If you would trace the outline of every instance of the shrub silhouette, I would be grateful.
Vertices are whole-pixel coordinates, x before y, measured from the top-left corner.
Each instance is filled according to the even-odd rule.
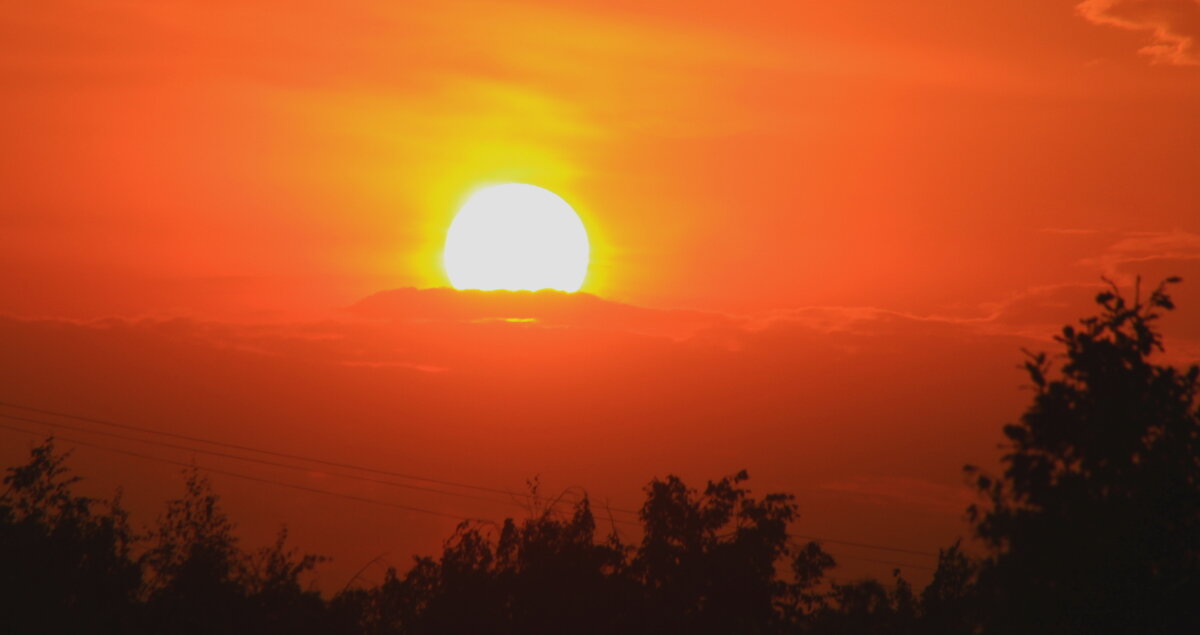
[[[194,469],[187,474],[185,496],[168,503],[167,513],[160,519],[149,550],[144,559],[149,573],[149,602],[151,624],[159,631],[176,633],[208,633],[234,630],[238,620],[245,612],[243,592],[237,580],[239,551],[232,524],[221,509],[208,481]]]
[[[745,471],[708,484],[701,496],[676,477],[653,481],[646,489],[646,500],[640,514],[645,533],[632,564],[632,573],[645,589],[646,614],[643,622],[650,633],[757,633],[778,631],[785,617],[799,612],[795,606],[784,607],[789,599],[796,599],[799,591],[775,576],[776,562],[789,554],[787,527],[796,515],[796,506],[790,494],[771,494],[757,501],[740,485],[749,478]]]
[[[1050,361],[1045,354],[1031,355],[1025,366],[1036,391],[1033,403],[1018,423],[1003,428],[1009,443],[1001,479],[976,472],[976,483],[987,499],[985,507],[972,509],[978,535],[996,551],[981,571],[980,583],[987,605],[984,623],[992,633],[1200,633],[1200,412],[1195,408],[1200,367],[1182,371],[1149,359],[1163,347],[1154,323],[1173,305],[1165,289],[1172,277],[1144,298],[1124,299],[1116,287],[1097,296],[1101,314],[1082,320],[1079,328],[1066,326],[1056,340],[1066,348],[1060,378],[1050,379]]]
[[[831,604],[816,613],[813,632],[831,635],[855,635],[861,633],[885,633],[901,635],[915,632],[918,605],[909,585],[895,570],[895,585],[890,589],[877,580],[869,579],[842,584],[834,583],[830,594]]]
[[[709,484],[701,495],[674,476],[651,482],[641,514],[646,534],[638,547],[624,545],[615,532],[599,541],[588,498],[579,500],[565,519],[545,509],[519,524],[509,519],[501,527],[465,522],[447,542],[440,559],[418,558],[405,576],[391,570],[377,589],[348,591],[332,601],[339,611],[360,617],[356,626],[364,633],[765,633],[784,632],[789,624],[807,612],[808,596],[834,561],[815,544],[805,545],[794,559],[805,575],[789,583],[776,578],[775,565],[788,554],[788,524],[796,515],[790,495],[772,494],[757,501],[741,485],[748,477],[744,472]]]
[[[134,533],[117,498],[110,502],[76,496],[70,489],[80,479],[70,475],[65,465],[68,455],[56,453],[53,437],[32,449],[29,464],[9,469],[4,481],[7,488],[0,498],[0,633],[307,633],[330,632],[331,616],[317,592],[302,590],[298,577],[317,563],[315,555],[300,556],[285,547],[286,531],[281,532],[275,544],[250,554],[240,551],[230,523],[207,481],[194,469],[188,472],[184,496],[169,503],[167,511],[149,536]]]
[[[134,628],[136,597],[141,584],[141,569],[129,556],[134,537],[118,499],[108,502],[72,495],[69,487],[79,480],[65,468],[66,455],[56,453],[53,438],[32,449],[29,464],[11,469],[3,481],[7,487],[0,499],[0,620],[8,633],[122,633]],[[108,506],[103,514],[95,508]]]
[[[180,498],[170,501],[165,515],[161,517],[142,562],[147,572],[147,625],[152,632],[198,634],[221,633],[318,633],[328,628],[325,608],[317,592],[303,590],[298,578],[322,559],[314,555],[299,555],[286,547],[287,529],[281,530],[274,544],[251,553],[244,552],[239,548],[233,525],[221,508],[208,480],[193,468],[186,472],[185,494]]]
[[[976,535],[990,551],[974,560],[956,543],[941,551],[932,581],[918,596],[896,570],[892,580],[826,581],[836,561],[815,542],[800,544],[788,536],[798,512],[792,495],[777,493],[753,497],[744,471],[693,490],[675,475],[649,482],[639,516],[642,531],[637,544],[624,544],[616,530],[601,536],[586,494],[564,510],[537,495],[525,520],[461,523],[437,557],[417,557],[405,572],[389,569],[381,585],[344,590],[327,601],[300,581],[321,559],[287,548],[285,529],[271,546],[243,552],[211,486],[195,468],[186,473],[186,488],[144,536],[132,531],[120,504],[75,496],[74,483],[52,439],[33,448],[28,465],[9,469],[0,503],[0,633],[102,633],[430,635],[448,633],[531,634],[795,634],[1142,633],[1200,633],[1200,368],[1180,370],[1151,360],[1163,347],[1154,323],[1173,306],[1165,288],[1171,278],[1144,299],[1125,300],[1115,288],[1096,297],[1102,311],[1056,337],[1066,350],[1057,377],[1046,354],[1031,355],[1025,367],[1035,389],[1033,401],[1018,423],[1003,428],[1008,445],[999,477],[968,467],[985,502],[968,510]]]
[[[932,635],[948,635],[972,633],[979,620],[979,606],[976,583],[979,564],[963,552],[959,541],[945,549],[939,550],[938,564],[932,580],[920,594],[920,632]]]

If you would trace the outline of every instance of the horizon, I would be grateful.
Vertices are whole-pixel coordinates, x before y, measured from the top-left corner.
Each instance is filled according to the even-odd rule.
[[[183,464],[207,473],[245,546],[267,545],[286,523],[293,547],[332,557],[310,574],[323,593],[383,581],[378,555],[404,570],[414,555],[437,555],[460,519],[520,517],[531,480],[550,498],[587,491],[602,529],[608,504],[627,543],[639,536],[635,518],[650,482],[678,474],[691,488],[748,470],[753,494],[794,493],[797,535],[823,537],[838,579],[890,579],[895,567],[919,590],[931,581],[939,551],[961,539],[969,554],[986,553],[965,510],[981,498],[964,465],[1001,472],[1005,425],[1019,421],[1033,399],[1024,351],[1058,352],[1062,328],[1096,312],[1095,298],[1112,284],[1141,299],[1168,276],[1180,276],[1155,362],[1182,368],[1200,361],[1200,6],[1189,0],[1024,0],[1006,3],[767,3],[756,10],[722,3],[374,2],[339,8],[312,2],[127,2],[101,6],[79,0],[53,0],[14,7],[0,21],[0,192],[0,464],[23,465],[33,444],[55,434],[83,493],[109,499],[119,486],[136,523],[152,524],[184,487]]]

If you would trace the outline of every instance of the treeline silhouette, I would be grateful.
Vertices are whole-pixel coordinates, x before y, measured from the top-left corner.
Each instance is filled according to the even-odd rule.
[[[359,634],[736,634],[1200,633],[1200,369],[1157,365],[1149,358],[1163,346],[1154,322],[1173,306],[1165,288],[1172,277],[1145,298],[1124,299],[1115,287],[1096,298],[1101,310],[1055,338],[1065,348],[1056,372],[1046,354],[1031,354],[1025,365],[1036,393],[1020,421],[1004,427],[1006,453],[1000,475],[966,467],[981,502],[966,511],[982,555],[970,556],[957,543],[941,550],[932,582],[918,594],[896,570],[891,580],[831,581],[835,561],[816,541],[799,542],[790,533],[798,508],[791,494],[751,495],[745,471],[693,489],[674,476],[648,484],[640,514],[641,540],[624,544],[615,530],[601,531],[586,495],[561,516],[549,505],[534,507],[523,521],[461,523],[438,557],[418,557],[407,570],[389,569],[382,584],[322,596],[301,581],[322,559],[287,547],[285,530],[272,546],[244,551],[207,480],[195,469],[188,471],[185,491],[148,530],[134,530],[118,496],[106,501],[75,495],[72,477],[52,438],[33,448],[28,464],[8,469],[0,502],[0,633]]]

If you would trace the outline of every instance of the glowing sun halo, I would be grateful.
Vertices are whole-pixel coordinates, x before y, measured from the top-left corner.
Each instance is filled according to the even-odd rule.
[[[554,289],[571,292],[581,288],[587,272],[590,249],[586,230],[580,218],[566,201],[546,189],[532,185],[511,183],[483,188],[475,192],[459,210],[448,230],[443,256],[444,267],[452,285],[457,289],[506,290]]]

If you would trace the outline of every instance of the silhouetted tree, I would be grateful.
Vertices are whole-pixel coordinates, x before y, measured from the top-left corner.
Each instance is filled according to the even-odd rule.
[[[418,558],[409,572],[402,577],[391,569],[381,587],[367,592],[350,591],[334,604],[358,604],[364,618],[359,626],[367,633],[452,633],[465,632],[514,633],[610,633],[628,628],[627,610],[636,594],[621,574],[626,552],[615,537],[599,542],[595,540],[595,523],[586,497],[575,504],[569,518],[559,518],[548,508],[519,524],[509,518],[498,530],[489,524],[463,523],[445,546],[440,559]]]
[[[641,514],[645,537],[636,549],[622,544],[615,532],[599,540],[587,496],[574,505],[569,517],[558,517],[546,507],[521,523],[508,519],[499,527],[484,523],[464,523],[446,544],[440,559],[418,558],[406,575],[390,569],[383,584],[375,589],[346,591],[333,600],[334,610],[351,617],[362,634],[404,633],[411,634],[475,632],[502,633],[700,633],[782,633],[800,623],[823,599],[817,588],[834,561],[813,542],[789,552],[787,529],[796,512],[790,495],[774,494],[755,500],[741,484],[748,478],[744,472],[709,484],[701,495],[674,476],[651,482]],[[791,554],[792,580],[777,577],[776,566]]]
[[[151,538],[151,545],[142,560],[148,574],[146,587],[148,631],[188,634],[275,633],[293,634],[325,632],[330,623],[324,603],[315,591],[302,589],[299,578],[322,559],[313,555],[301,555],[286,547],[287,529],[280,532],[274,544],[249,554],[239,548],[233,524],[222,509],[209,481],[194,468],[186,472],[185,494],[180,498],[170,501]]]
[[[645,532],[632,567],[646,591],[646,630],[657,633],[764,633],[780,631],[803,610],[796,603],[802,589],[777,577],[775,565],[789,554],[787,529],[796,516],[796,506],[790,494],[770,494],[759,500],[749,496],[749,490],[740,486],[749,476],[744,472],[709,483],[702,494],[687,487],[677,476],[653,481],[646,489],[647,497],[640,514]],[[819,547],[809,547],[797,563],[807,577],[799,582],[810,589],[823,570]]]
[[[131,631],[136,617],[136,597],[141,581],[141,570],[128,554],[135,537],[119,504],[119,497],[108,503],[105,514],[93,510],[106,502],[74,495],[70,487],[80,479],[68,475],[64,454],[56,454],[53,437],[32,449],[29,464],[9,469],[3,481],[6,486],[0,504],[0,630],[13,633],[121,633]]]
[[[379,587],[345,590],[327,602],[299,581],[320,559],[287,549],[285,530],[274,544],[250,554],[243,552],[209,482],[192,469],[182,498],[172,501],[134,560],[136,537],[116,501],[99,514],[99,501],[72,495],[66,469],[51,440],[33,450],[29,465],[8,470],[0,509],[0,629],[24,633],[358,633],[364,635],[430,635],[444,633],[819,634],[1118,633],[1200,633],[1200,369],[1154,364],[1152,356],[1163,348],[1154,322],[1173,306],[1163,283],[1145,299],[1125,300],[1115,288],[1096,297],[1103,310],[1055,338],[1067,349],[1057,378],[1045,353],[1031,356],[1025,367],[1035,387],[1034,401],[1018,423],[1003,428],[1009,443],[1000,478],[969,468],[986,503],[969,511],[976,533],[990,549],[988,557],[973,561],[956,544],[941,552],[933,581],[918,598],[897,570],[890,585],[873,579],[826,585],[825,575],[836,563],[817,543],[795,544],[788,535],[798,509],[787,493],[751,497],[745,471],[693,490],[675,475],[649,483],[639,516],[643,533],[637,546],[623,544],[615,531],[601,539],[586,495],[559,516],[554,504],[533,506],[527,520],[461,524],[437,558],[419,557],[404,574],[390,568]]]
[[[637,590],[625,574],[627,549],[613,532],[603,541],[596,541],[596,524],[586,495],[574,507],[571,517],[563,522],[552,520],[546,512],[539,519],[518,524],[511,520],[505,520],[497,544],[496,555],[501,584],[509,588],[513,624],[517,633],[546,632],[604,633],[630,629],[630,608],[636,606]]]
[[[303,587],[301,577],[327,558],[311,554],[301,554],[298,550],[287,547],[288,532],[284,527],[278,534],[275,542],[243,557],[239,582],[249,601],[248,611],[253,618],[245,621],[246,632],[274,634],[330,633],[334,623],[320,594],[315,589]]]
[[[792,545],[791,564],[792,579],[788,587],[788,597],[782,606],[785,619],[789,624],[804,625],[810,615],[827,608],[829,596],[822,588],[826,573],[837,565],[835,559],[822,549],[819,543],[810,541],[802,545]]]
[[[931,635],[964,635],[973,632],[979,621],[979,604],[975,585],[979,564],[962,552],[959,541],[948,548],[939,550],[938,564],[931,582],[922,592],[920,598],[920,611],[921,615],[919,632]]]
[[[1172,277],[1144,298],[1125,299],[1116,287],[1097,296],[1101,314],[1082,320],[1080,328],[1066,327],[1056,339],[1066,348],[1060,376],[1052,379],[1046,354],[1033,355],[1025,365],[1036,391],[1033,404],[1017,423],[1003,428],[1009,443],[1001,479],[977,473],[977,484],[989,503],[973,511],[978,535],[996,551],[980,573],[980,584],[988,603],[985,624],[990,633],[1200,633],[1200,417],[1196,405],[1199,370],[1195,365],[1185,371],[1153,363],[1151,356],[1163,348],[1155,324],[1163,310],[1173,309],[1165,284],[1179,281]]]
[[[245,613],[244,596],[238,582],[239,551],[231,522],[218,504],[219,497],[212,491],[209,481],[193,468],[187,475],[185,495],[169,502],[166,514],[159,521],[151,547],[144,559],[150,573],[148,585],[152,624],[155,629],[173,633],[200,634],[234,631],[240,617]]]
[[[893,570],[894,581],[890,588],[877,580],[867,579],[844,583],[834,583],[827,599],[822,606],[812,617],[809,632],[825,635],[854,635],[875,634],[903,635],[917,632],[918,603],[909,584],[900,574],[899,570]]]

